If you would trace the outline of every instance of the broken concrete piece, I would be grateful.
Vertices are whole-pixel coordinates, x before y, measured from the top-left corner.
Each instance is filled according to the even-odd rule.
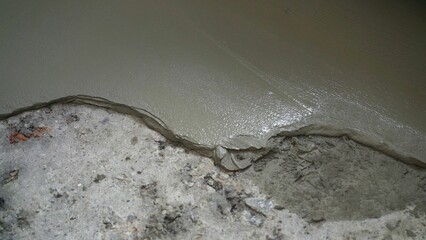
[[[255,211],[262,214],[262,215],[267,216],[267,215],[274,207],[274,203],[270,200],[261,199],[257,198],[247,198],[245,199],[244,200],[245,204]]]

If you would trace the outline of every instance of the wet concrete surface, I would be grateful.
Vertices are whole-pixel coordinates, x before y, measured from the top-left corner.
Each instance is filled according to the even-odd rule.
[[[70,96],[90,103],[90,98],[100,97],[113,103],[123,104],[144,113],[150,112],[172,133],[193,143],[212,149],[218,145],[230,149],[264,146],[269,137],[284,131],[294,131],[314,124],[317,132],[330,135],[351,135],[352,139],[411,163],[424,164],[426,153],[426,112],[423,106],[426,100],[425,33],[424,6],[413,1],[375,1],[361,4],[350,1],[279,1],[271,0],[259,2],[249,1],[168,1],[120,1],[74,1],[70,2],[30,1],[0,1],[0,118],[18,109]]]
[[[268,141],[269,152],[238,153],[236,160],[242,162],[250,158],[252,165],[244,171],[228,172],[214,165],[214,161],[167,140],[158,133],[148,128],[140,119],[101,108],[77,105],[56,105],[24,113],[0,122],[0,239],[424,239],[426,232],[424,170],[403,163],[345,138],[329,138],[314,136],[302,136],[290,138],[274,137]]]

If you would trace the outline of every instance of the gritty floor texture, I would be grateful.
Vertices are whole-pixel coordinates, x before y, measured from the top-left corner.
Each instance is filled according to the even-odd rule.
[[[240,172],[225,172],[214,166],[212,160],[168,141],[161,135],[145,126],[139,119],[100,108],[72,105],[55,105],[49,108],[24,113],[0,122],[0,239],[426,239],[426,171],[404,164],[345,138],[328,138],[316,136],[276,137],[270,139],[266,155],[254,161],[252,167]]]

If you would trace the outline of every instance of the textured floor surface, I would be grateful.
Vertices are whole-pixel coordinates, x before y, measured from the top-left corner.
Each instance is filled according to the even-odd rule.
[[[26,113],[0,121],[0,239],[423,239],[426,234],[426,171],[402,163],[345,138],[328,138],[316,136],[303,136],[290,138],[278,137],[271,138],[261,158],[252,160],[252,166],[241,172],[225,172],[214,166],[212,160],[168,141],[158,133],[148,128],[139,119],[101,108],[71,105],[56,105]],[[248,154],[238,153],[237,161],[246,159]]]

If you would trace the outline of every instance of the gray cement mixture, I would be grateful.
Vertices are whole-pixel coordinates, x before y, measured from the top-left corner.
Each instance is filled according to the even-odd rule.
[[[214,161],[169,140],[146,126],[139,118],[96,107],[76,105],[54,105],[50,107],[23,113],[0,122],[0,238],[5,239],[425,239],[426,233],[426,174],[425,170],[408,165],[344,137],[338,138],[316,136],[272,137],[264,149],[232,152],[233,163],[246,169],[232,172],[214,165]]]
[[[408,163],[426,166],[426,112],[424,106],[426,99],[426,69],[425,65],[426,45],[424,6],[413,1],[376,1],[360,3],[352,1],[330,0],[313,2],[294,0],[247,1],[243,0],[224,1],[210,0],[205,1],[185,0],[175,1],[121,0],[88,1],[84,0],[50,2],[45,0],[11,1],[1,0],[0,8],[0,120],[26,110],[37,108],[50,102],[84,101],[110,107],[128,113],[150,115],[161,127],[161,132],[186,141],[187,146],[213,151],[218,145],[227,150],[264,147],[270,137],[282,132],[312,134],[335,136],[347,135],[357,141]]]

